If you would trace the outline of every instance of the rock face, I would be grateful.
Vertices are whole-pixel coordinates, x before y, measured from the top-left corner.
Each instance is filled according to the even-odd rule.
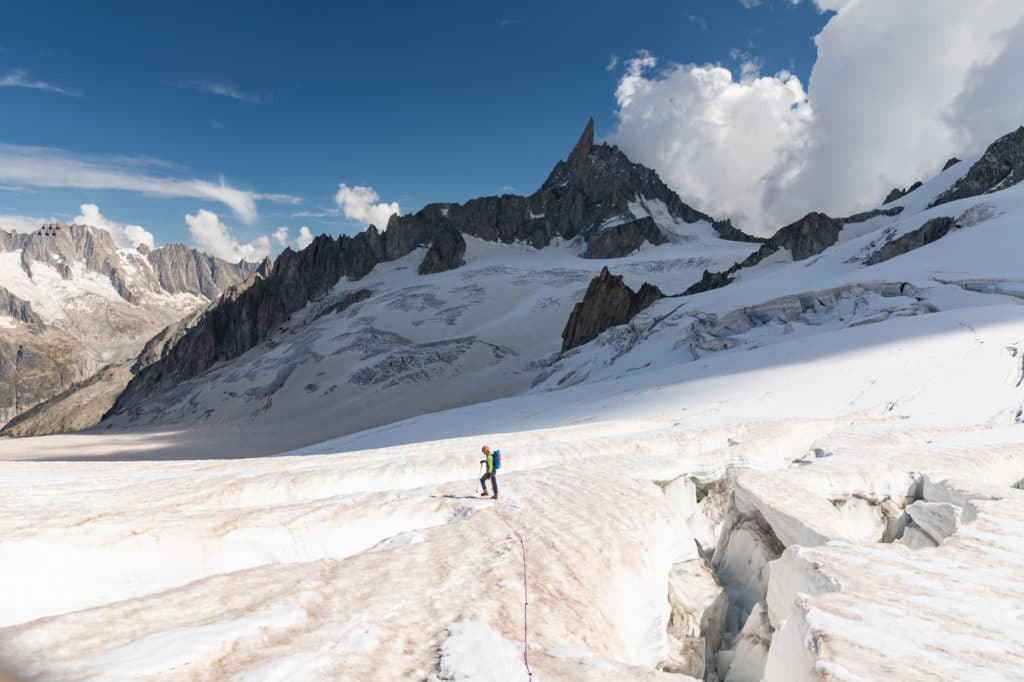
[[[642,218],[618,225],[613,226],[594,233],[588,239],[584,257],[604,259],[619,257],[634,252],[644,244],[659,245],[669,241],[651,216]]]
[[[563,341],[562,348],[563,352],[592,340],[609,327],[627,323],[635,315],[663,296],[662,292],[655,286],[645,283],[637,293],[624,284],[622,276],[612,275],[606,266],[590,283],[583,300],[574,307],[562,335]]]
[[[179,244],[168,244],[148,253],[147,258],[161,289],[171,293],[187,293],[212,299],[217,298],[224,290],[244,280],[260,267],[267,267],[268,260],[261,264],[242,261],[233,264]]]
[[[461,266],[464,262],[466,243],[461,233],[453,229],[446,229],[434,239],[428,251],[418,269],[419,274],[423,275],[447,271]]]
[[[7,289],[0,287],[0,310],[8,317],[27,324],[39,325],[43,324],[42,319],[32,311],[31,303],[25,301],[10,293]]]
[[[869,256],[865,263],[867,265],[874,265],[880,263],[931,243],[943,237],[956,227],[955,219],[948,217],[938,217],[928,221],[919,228],[905,234],[887,243]]]
[[[82,382],[73,385],[66,390],[38,404],[9,421],[0,432],[0,436],[25,437],[81,430],[96,425],[111,406],[132,376],[126,363],[103,368]]]
[[[48,224],[31,233],[0,231],[0,254],[17,268],[0,285],[0,425],[84,381],[102,367],[132,359],[146,339],[169,323],[220,295],[222,290],[245,279],[260,266],[254,263],[228,263],[177,244],[154,249],[118,249],[107,231],[88,225]],[[71,424],[69,415],[61,415],[58,408],[54,418],[36,419],[41,423]],[[25,432],[34,432],[29,420],[22,422]],[[83,404],[83,411],[98,403]]]
[[[25,411],[50,397],[55,393],[93,370],[88,365],[82,363],[78,347],[74,339],[44,327],[32,326],[29,334],[13,334],[10,330],[0,329],[0,418],[4,421]]]
[[[953,166],[961,162],[961,159],[956,157],[952,157],[945,163],[942,169],[943,172],[947,170]]]
[[[1024,125],[1015,131],[1002,137],[989,146],[981,158],[971,167],[969,171],[948,190],[935,199],[930,206],[934,206],[964,198],[997,191],[1014,185],[1024,180]]]

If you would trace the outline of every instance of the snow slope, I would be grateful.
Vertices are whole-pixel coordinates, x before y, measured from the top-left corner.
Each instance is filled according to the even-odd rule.
[[[679,292],[699,279],[704,269],[723,267],[749,254],[757,245],[720,240],[707,222],[688,224],[671,220],[659,202],[636,202],[636,211],[653,211],[664,229],[674,236],[674,243],[611,260],[580,259],[581,244],[572,241],[538,249],[523,245],[508,245],[467,237],[466,265],[451,271],[420,277],[416,269],[423,256],[422,249],[377,267],[360,281],[341,280],[332,291],[295,315],[264,344],[192,381],[188,381],[109,421],[113,428],[149,426],[262,430],[270,453],[377,426],[419,414],[518,394],[531,386],[540,368],[550,363],[561,347],[561,334],[571,309],[603,266],[612,265],[635,289],[648,280],[668,292]],[[360,291],[367,297],[336,313],[331,309]]]
[[[1016,261],[1024,242],[1024,184],[1001,192],[922,211],[928,197],[907,197],[920,203],[806,261],[761,263],[721,290],[659,302],[626,325],[550,362],[569,303],[599,264],[575,259],[572,244],[538,252],[471,241],[465,268],[431,277],[428,290],[408,273],[418,259],[395,263],[315,304],[271,345],[214,370],[217,388],[196,384],[173,404],[215,409],[201,445],[174,431],[93,434],[21,442],[4,457],[51,455],[82,444],[107,455],[150,447],[184,460],[205,446],[244,455],[231,429],[244,422],[276,457],[191,462],[0,462],[0,665],[24,680],[309,679],[527,680],[523,625],[534,680],[1024,680],[1024,552],[1018,539],[1024,528],[1024,310]],[[615,264],[632,286],[646,280],[675,292],[705,267],[686,263],[681,243],[642,251]],[[884,243],[944,214],[963,226],[931,244],[871,267],[863,261]],[[374,356],[331,360],[328,340],[371,326],[404,339]],[[252,403],[217,396],[262,386],[295,356],[301,357],[258,420],[243,419]],[[500,502],[478,498],[478,450],[484,442],[503,450]],[[271,431],[345,432],[360,406],[383,425],[294,448],[303,438]],[[440,336],[475,339],[461,354],[417,364]],[[315,376],[365,376],[371,367],[386,378],[325,393]],[[374,293],[357,306],[299,325],[361,286]],[[486,382],[501,399],[452,407],[466,386]],[[391,377],[422,371],[428,378],[381,390]],[[956,179],[949,172],[920,191],[936,193]],[[381,368],[379,358],[412,348],[404,361]],[[315,380],[315,398],[290,406]],[[420,401],[417,416],[397,418]]]

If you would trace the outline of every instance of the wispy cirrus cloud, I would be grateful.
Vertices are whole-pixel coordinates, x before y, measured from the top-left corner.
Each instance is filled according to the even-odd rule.
[[[256,94],[243,91],[240,87],[235,84],[223,81],[210,79],[190,79],[175,83],[176,87],[220,96],[255,104],[261,103],[263,98]]]
[[[82,96],[81,91],[74,89],[61,87],[44,81],[32,78],[27,71],[20,69],[15,69],[0,77],[0,87],[9,87],[30,89],[47,91],[67,96],[78,97]]]
[[[301,198],[283,194],[257,192],[239,189],[226,183],[222,177],[216,182],[179,176],[166,174],[177,167],[155,159],[124,157],[88,157],[74,154],[62,149],[4,144],[0,144],[0,182],[16,186],[47,188],[59,187],[104,190],[119,190],[166,198],[196,198],[214,201],[228,206],[237,217],[251,225],[258,216],[256,202],[260,200],[292,204],[301,203]]]
[[[300,211],[291,214],[291,217],[300,218],[298,217],[315,218],[330,218],[339,217],[341,214],[341,208],[324,208],[326,209]]]

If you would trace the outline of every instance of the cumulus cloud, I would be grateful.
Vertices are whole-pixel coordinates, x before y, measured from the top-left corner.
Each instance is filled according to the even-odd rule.
[[[60,87],[43,81],[31,78],[27,72],[20,69],[15,69],[0,77],[0,87],[12,87],[41,90],[52,92],[68,96],[78,97],[82,94],[77,90]]]
[[[297,250],[301,250],[305,248],[312,242],[314,238],[308,226],[301,226],[299,230],[299,235],[293,240],[289,241],[289,229],[286,225],[277,228],[272,236],[280,248],[290,246]]]
[[[136,192],[159,197],[183,197],[213,200],[228,206],[238,218],[251,225],[258,216],[256,201],[262,200],[294,204],[300,202],[299,198],[281,194],[264,194],[238,189],[229,185],[221,177],[218,182],[167,176],[165,172],[176,167],[158,160],[145,158],[105,157],[91,158],[79,156],[60,149],[4,144],[0,144],[0,182],[32,187],[66,187],[86,189],[110,189]]]
[[[796,76],[760,77],[748,65],[738,81],[727,68],[711,65],[673,66],[651,78],[646,73],[657,65],[654,58],[646,54],[630,61],[615,93],[619,103],[619,126],[615,141],[633,158],[658,170],[667,184],[711,214],[728,214],[746,225],[760,216],[760,198],[765,194],[769,180],[764,170],[777,167],[804,137],[811,117],[802,86]]]
[[[110,232],[116,245],[123,248],[137,248],[141,243],[151,249],[155,246],[153,235],[141,226],[123,223],[110,219],[103,215],[96,204],[81,204],[80,213],[72,219],[72,223],[98,227]]]
[[[242,243],[232,235],[228,227],[219,219],[218,215],[205,209],[201,209],[194,215],[186,214],[185,218],[195,247],[213,256],[232,262],[241,260],[258,261],[270,255],[272,249],[270,238],[266,236],[260,236],[248,243]]]
[[[986,0],[975,3],[946,0],[918,3],[883,0],[814,0],[820,10],[838,11],[815,39],[819,55],[806,88],[792,73],[761,75],[755,61],[745,61],[738,78],[718,65],[672,65],[658,71],[653,56],[645,53],[628,62],[616,90],[619,124],[613,138],[632,158],[655,168],[681,195],[712,215],[733,217],[747,230],[765,234],[815,208],[838,215],[877,205],[888,190],[934,174],[948,157],[970,154],[1024,121],[1024,96],[1017,85],[1024,41],[1024,5],[1017,0]]]
[[[305,248],[311,244],[314,238],[311,232],[307,226],[301,226],[300,228],[298,237],[294,241],[296,247],[301,250]]]
[[[381,230],[386,229],[388,221],[391,215],[400,213],[400,208],[398,202],[384,203],[379,201],[380,195],[369,186],[351,186],[341,183],[334,199],[345,218],[368,226],[372,224]]]

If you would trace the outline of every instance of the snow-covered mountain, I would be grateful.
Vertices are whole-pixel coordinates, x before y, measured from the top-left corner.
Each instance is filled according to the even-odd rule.
[[[526,390],[560,351],[562,327],[592,278],[610,262],[638,287],[647,280],[671,293],[680,293],[706,270],[722,268],[758,249],[758,241],[689,207],[650,170],[629,161],[615,146],[594,143],[592,120],[565,161],[560,161],[542,187],[530,197],[506,196],[473,200],[464,205],[432,204],[414,215],[394,216],[382,234],[373,227],[353,238],[321,236],[303,252],[282,254],[267,278],[172,331],[173,340],[159,337],[160,353],[146,353],[131,384],[117,402],[106,424],[111,427],[182,424],[219,429],[229,422],[272,431],[274,447],[295,446],[440,409],[507,396]],[[291,425],[286,434],[271,425],[280,421]]]
[[[174,243],[151,251],[143,245],[140,249],[118,249],[107,231],[87,225],[46,224],[32,233],[0,232],[0,423],[5,422],[96,373],[99,368],[133,359],[144,342],[167,324],[215,300],[225,288],[240,283],[256,271],[258,264],[245,263],[231,264]],[[69,425],[88,423],[72,420]]]
[[[115,462],[10,462],[0,467],[0,660],[25,679],[310,679],[545,680],[1020,680],[1024,653],[1024,553],[1018,538],[1024,527],[1024,289],[1017,248],[1024,246],[1024,127],[878,209],[842,219],[811,213],[762,243],[726,240],[723,223],[680,214],[665,197],[626,195],[624,225],[650,218],[664,244],[623,241],[628,252],[611,259],[583,258],[614,217],[602,214],[538,243],[521,234],[446,229],[443,207],[353,240],[321,238],[301,254],[285,253],[270,272],[153,340],[115,414],[94,432],[0,443],[0,457],[191,459],[218,456],[239,460]],[[499,502],[479,498],[478,463],[482,443],[503,450]],[[531,226],[540,205],[516,205],[516,225]],[[400,225],[432,221],[438,231],[402,232]],[[591,144],[582,165],[610,153]]]

